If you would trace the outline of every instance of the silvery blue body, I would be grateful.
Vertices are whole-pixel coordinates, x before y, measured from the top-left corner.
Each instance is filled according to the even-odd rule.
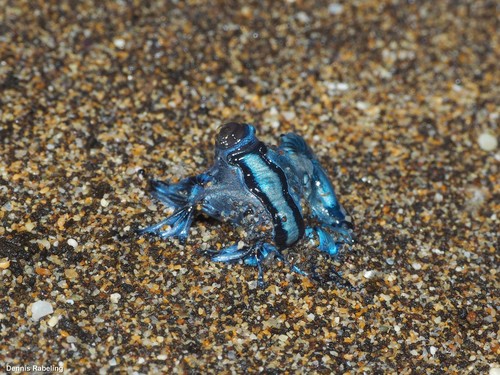
[[[255,137],[255,128],[249,124],[230,123],[223,126],[217,136],[214,166],[202,174],[182,180],[175,185],[155,180],[151,181],[153,195],[175,211],[172,215],[161,222],[144,229],[139,233],[152,233],[164,238],[175,237],[185,241],[196,213],[202,213],[218,220],[225,221],[245,229],[252,244],[240,247],[235,244],[219,251],[208,251],[214,261],[230,262],[242,260],[246,264],[259,267],[259,284],[263,284],[262,261],[271,254],[288,264],[280,251],[292,246],[304,237],[317,238],[319,250],[335,257],[341,245],[352,244],[352,221],[338,201],[333,187],[320,163],[301,137],[293,133],[282,135],[279,147],[268,147]],[[314,271],[309,273],[291,265],[293,270],[304,275],[314,276]],[[305,220],[303,206],[309,206],[310,220]],[[266,233],[256,228],[272,228]],[[308,222],[316,222],[314,226],[308,226]]]

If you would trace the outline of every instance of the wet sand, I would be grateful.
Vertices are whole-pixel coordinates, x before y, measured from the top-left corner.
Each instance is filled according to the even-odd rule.
[[[70,373],[122,372],[237,373],[485,373],[499,366],[498,311],[499,145],[499,67],[498,26],[495,1],[367,1],[346,4],[308,1],[268,2],[259,7],[244,1],[229,5],[155,1],[96,4],[89,2],[9,2],[0,13],[0,373],[10,366],[61,366]],[[230,244],[241,236],[235,228],[206,219],[196,221],[186,244],[136,236],[135,230],[164,218],[169,212],[148,194],[148,177],[173,181],[202,171],[212,164],[216,129],[227,120],[254,123],[263,142],[276,145],[281,133],[292,131],[304,136],[327,170],[342,203],[355,219],[357,243],[335,262],[318,254],[304,241],[285,253],[292,260],[314,257],[324,270],[334,266],[360,291],[353,292],[329,283],[317,285],[275,260],[265,264],[266,289],[256,288],[256,269],[210,262],[200,251]],[[48,301],[54,311],[35,322],[32,318],[33,302]]]

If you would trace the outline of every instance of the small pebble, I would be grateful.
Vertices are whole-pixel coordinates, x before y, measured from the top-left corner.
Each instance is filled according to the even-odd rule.
[[[69,240],[68,238],[67,244],[72,247],[75,248],[79,245],[78,244],[76,240],[72,238],[70,238]]]
[[[291,111],[284,111],[282,114],[286,121],[292,121],[295,117],[295,113]]]
[[[0,258],[0,269],[6,269],[10,267],[10,263],[11,263],[9,259],[7,258]]]
[[[482,150],[487,151],[492,151],[496,149],[498,145],[498,141],[497,141],[496,137],[489,133],[483,133],[479,136],[478,141],[479,145]]]
[[[64,271],[65,276],[69,279],[72,280],[77,278],[78,276],[78,272],[73,268],[69,268]]]
[[[368,279],[372,278],[375,274],[376,272],[374,270],[370,270],[365,272],[364,271],[363,277],[367,279]]]
[[[136,166],[127,168],[126,173],[128,175],[132,175],[137,173],[140,168],[141,167],[134,167]]]
[[[115,38],[113,42],[116,48],[117,47],[119,49],[123,49],[125,47],[125,43],[126,44],[124,39],[118,38],[116,40]]]
[[[50,243],[47,239],[43,239],[39,242],[46,250],[50,249]]]
[[[296,16],[299,21],[303,23],[309,23],[311,19],[310,18],[307,13],[306,13],[302,11],[300,12],[298,12]]]
[[[57,324],[59,320],[59,316],[58,315],[54,315],[56,316],[53,316],[49,319],[47,323],[50,327],[54,327],[56,324],[57,326]]]
[[[326,82],[324,83],[329,91],[346,91],[349,89],[349,85],[347,83],[341,82]]]
[[[356,108],[363,111],[367,110],[369,107],[369,103],[361,101],[359,101],[355,103]]]
[[[25,226],[26,231],[30,232],[34,229],[35,225],[34,223],[29,221],[29,222],[26,223]]]
[[[42,300],[34,302],[31,306],[31,310],[32,314],[31,318],[35,321],[37,321],[41,318],[45,316],[49,315],[53,313],[53,308],[50,302],[43,300]]]
[[[121,298],[121,295],[118,293],[114,293],[110,295],[110,299],[112,303],[117,304]]]
[[[333,15],[337,15],[342,13],[343,11],[343,5],[338,3],[330,3],[328,7],[328,12]]]

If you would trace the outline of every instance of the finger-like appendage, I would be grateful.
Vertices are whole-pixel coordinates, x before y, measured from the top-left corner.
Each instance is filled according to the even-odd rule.
[[[206,183],[210,181],[211,177],[206,174],[201,174],[199,175],[186,178],[174,184],[169,184],[165,182],[157,180],[150,180],[150,185],[153,195],[162,202],[169,207],[178,208],[186,206],[191,206],[197,203]]]
[[[174,214],[158,223],[138,231],[140,235],[147,233],[156,234],[162,238],[177,237],[181,242],[185,242],[188,236],[189,229],[192,223],[194,215],[194,207],[186,207],[176,211]],[[165,230],[161,231],[160,229],[166,226],[169,226],[169,228]]]
[[[314,239],[314,235],[317,235],[319,242],[318,249],[323,252],[333,257],[338,254],[339,248],[337,244],[329,233],[319,227],[312,228],[306,228],[306,234],[310,239]]]

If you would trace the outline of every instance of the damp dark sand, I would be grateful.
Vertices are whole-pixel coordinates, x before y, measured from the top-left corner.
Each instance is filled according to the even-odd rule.
[[[0,372],[11,366],[61,366],[69,372],[188,373],[296,373],[486,373],[499,362],[498,325],[498,235],[500,206],[498,133],[500,88],[497,7],[495,1],[366,1],[342,4],[310,1],[267,2],[259,8],[245,0],[231,5],[156,1],[132,2],[9,2],[0,12]],[[267,289],[256,289],[256,269],[240,266],[212,263],[199,252],[239,240],[236,229],[204,219],[196,222],[184,247],[180,243],[138,237],[133,231],[167,216],[164,206],[149,198],[147,177],[174,180],[203,171],[212,163],[214,138],[219,125],[230,120],[254,123],[263,142],[276,143],[280,134],[292,130],[304,136],[330,174],[340,199],[355,218],[358,243],[338,262],[316,255],[323,270],[335,265],[359,291],[354,293],[331,284],[316,285],[277,261],[266,263]],[[35,322],[32,318],[33,302],[48,301],[54,311]],[[309,256],[313,250],[304,242],[285,253],[291,260]]]

